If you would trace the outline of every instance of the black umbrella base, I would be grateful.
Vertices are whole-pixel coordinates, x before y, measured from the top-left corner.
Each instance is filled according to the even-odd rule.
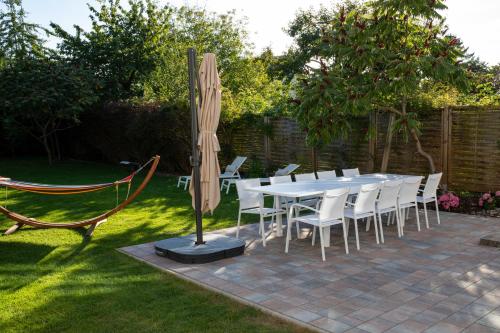
[[[238,256],[244,254],[245,245],[245,241],[232,237],[214,234],[208,235],[204,235],[205,244],[201,245],[195,245],[196,235],[193,234],[188,236],[166,239],[155,243],[155,250],[157,255],[165,257],[181,263],[194,264],[207,263],[227,258]]]

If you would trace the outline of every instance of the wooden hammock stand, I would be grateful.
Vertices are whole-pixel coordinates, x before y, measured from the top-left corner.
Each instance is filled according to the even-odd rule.
[[[98,225],[105,222],[107,218],[119,212],[131,203],[144,189],[150,181],[156,170],[161,156],[154,156],[147,164],[151,163],[150,169],[142,182],[136,190],[131,194],[130,194],[126,200],[119,204],[113,209],[96,217],[84,220],[74,222],[54,223],[45,222],[30,218],[14,212],[9,211],[6,207],[0,205],[0,213],[4,214],[6,217],[16,222],[17,223],[7,230],[3,235],[8,235],[13,233],[19,229],[24,225],[29,225],[36,228],[78,228],[88,226],[90,226],[87,231],[87,236],[92,236],[93,232]]]

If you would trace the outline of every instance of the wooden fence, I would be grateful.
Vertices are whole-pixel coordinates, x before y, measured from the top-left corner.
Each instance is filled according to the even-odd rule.
[[[316,163],[317,170],[336,169],[359,167],[362,172],[379,171],[382,162],[389,118],[386,114],[377,113],[370,117],[357,120],[351,134],[347,140],[337,140],[315,151],[306,145],[305,136],[295,121],[287,118],[272,119],[266,118],[233,132],[230,140],[233,153],[250,157],[259,161],[270,169],[290,163],[297,163],[301,165],[299,172],[309,172],[313,170],[313,164]],[[420,114],[423,125],[421,139],[424,150],[433,155],[437,171],[443,171],[443,183],[453,190],[481,191],[500,190],[500,108],[447,108],[440,110],[434,110]],[[406,142],[400,133],[394,133],[387,172],[426,175],[429,171],[428,162],[417,154],[413,140]],[[367,134],[371,125],[375,130],[369,139]],[[248,161],[244,167],[250,167]]]

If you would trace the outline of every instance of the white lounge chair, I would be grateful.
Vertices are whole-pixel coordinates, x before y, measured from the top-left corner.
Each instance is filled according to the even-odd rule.
[[[294,172],[294,171],[300,167],[300,165],[296,164],[290,164],[285,167],[286,168],[279,169],[275,172],[275,176],[280,176],[289,175]]]
[[[347,238],[347,226],[344,217],[344,209],[349,191],[348,187],[342,189],[338,189],[326,191],[323,195],[318,209],[313,208],[299,204],[293,204],[290,208],[290,214],[291,218],[288,224],[287,229],[285,253],[288,253],[289,245],[291,238],[291,226],[292,222],[301,222],[313,226],[312,244],[314,247],[317,226],[319,229],[322,259],[325,262],[324,237],[324,232],[323,228],[332,226],[333,225],[342,224],[346,255],[349,254]],[[308,210],[312,212],[311,214],[300,216],[292,215],[299,210]]]
[[[429,175],[426,182],[423,190],[421,189],[418,191],[422,194],[417,195],[417,202],[423,204],[426,223],[426,227],[429,228],[429,223],[427,211],[427,203],[435,202],[436,212],[438,225],[440,223],[439,208],[437,198],[437,190],[443,173],[438,173]]]
[[[222,180],[221,187],[222,192],[226,187],[226,195],[229,191],[230,184],[233,184],[235,179],[242,179],[239,173],[239,169],[243,164],[246,161],[247,157],[237,156],[231,164],[226,167],[224,172],[218,177]],[[177,188],[184,184],[184,190],[186,190],[191,180],[191,176],[179,176],[178,181]]]
[[[346,177],[353,177],[361,175],[358,168],[354,168],[352,169],[342,169],[343,176]]]
[[[245,179],[243,180],[237,180],[236,185],[239,201],[239,207],[236,237],[239,237],[241,214],[255,214],[260,216],[259,232],[262,237],[263,246],[266,246],[266,234],[264,224],[264,218],[286,213],[285,209],[267,208],[264,207],[264,198],[262,193],[248,191],[248,188],[256,187],[260,186],[260,179]]]
[[[237,179],[241,179],[241,177],[239,173],[239,168],[243,165],[247,158],[248,157],[241,156],[237,156],[231,164],[227,166],[224,172],[220,175],[220,179],[222,179],[221,187],[221,191],[223,191],[225,187],[226,189],[226,194],[228,194],[230,189],[230,185],[235,183],[236,178]]]

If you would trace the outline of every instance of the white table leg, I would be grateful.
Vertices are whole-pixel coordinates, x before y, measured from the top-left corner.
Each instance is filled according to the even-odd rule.
[[[324,248],[325,247],[330,247],[330,235],[331,227],[330,226],[321,228],[323,231]]]
[[[283,236],[282,223],[282,214],[278,214],[277,216],[276,214],[276,235],[277,237],[281,237]],[[280,210],[281,208],[281,201],[279,196],[274,196],[274,198],[276,205],[276,209]],[[289,221],[288,216],[288,211],[287,214],[287,221]]]

